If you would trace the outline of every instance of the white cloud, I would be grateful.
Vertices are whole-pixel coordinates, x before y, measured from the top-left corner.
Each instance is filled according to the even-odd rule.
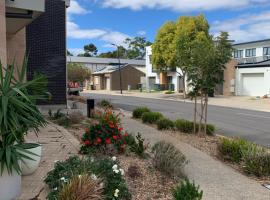
[[[187,12],[185,11],[205,10],[228,9],[237,9],[245,7],[252,6],[264,5],[270,1],[268,0],[133,0],[129,1],[125,0],[102,0],[102,4],[104,7],[121,8],[129,8],[133,10],[140,10],[144,8],[155,9],[168,9],[178,11],[182,11]]]
[[[78,1],[74,0],[71,0],[71,5],[69,9],[68,8],[67,28],[67,34],[68,38],[75,39],[97,39],[105,42],[110,44],[113,43],[120,45],[124,45],[124,41],[127,37],[131,37],[128,35],[117,31],[113,31],[104,29],[83,29],[76,23],[74,21],[71,16],[74,15],[80,15],[84,14],[89,13],[89,11],[79,5]],[[74,50],[78,51],[78,48]]]
[[[253,14],[245,14],[235,18],[223,21],[217,21],[212,24],[211,32],[213,32],[215,36],[216,35],[221,31],[225,31],[229,32],[230,36],[230,39],[234,40],[237,42],[249,41],[262,39],[270,37],[270,11],[266,11],[264,12]]]
[[[80,48],[72,48],[68,49],[69,51],[70,52],[75,56],[77,56],[79,54],[84,52],[84,50]]]
[[[86,14],[92,11],[89,11],[84,8],[80,5],[79,4],[76,0],[71,0],[70,2],[70,6],[67,10],[67,13],[70,14]]]
[[[146,35],[146,31],[142,30],[140,31],[139,31],[136,33],[140,36],[145,36]]]

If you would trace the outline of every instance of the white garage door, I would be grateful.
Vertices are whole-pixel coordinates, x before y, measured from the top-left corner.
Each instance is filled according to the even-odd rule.
[[[249,73],[247,74],[242,74],[242,84],[241,95],[250,96],[261,96],[265,95],[264,86],[264,73]]]

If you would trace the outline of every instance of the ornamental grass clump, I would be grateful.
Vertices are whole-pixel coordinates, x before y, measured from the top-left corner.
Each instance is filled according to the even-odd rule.
[[[146,107],[140,107],[136,108],[133,112],[133,118],[141,118],[144,113],[149,112],[150,112],[150,109]]]
[[[194,181],[192,184],[187,178],[185,181],[181,181],[181,183],[172,189],[172,194],[175,200],[201,200],[203,196],[203,191],[200,191],[200,187],[195,185]]]
[[[113,105],[107,100],[104,99],[102,100],[98,103],[99,106],[105,109],[112,109],[113,107]]]
[[[184,167],[187,163],[186,157],[182,154],[182,152],[177,149],[171,143],[167,143],[162,141],[157,143],[152,147],[153,157],[153,163],[156,168],[163,173],[172,177],[176,178],[180,178],[184,176],[183,169]]]
[[[157,112],[146,112],[142,115],[142,119],[143,123],[155,124],[159,119],[163,118],[163,115],[161,113]]]
[[[175,122],[175,128],[179,131],[183,132],[184,133],[192,133],[194,130],[193,122],[191,122],[187,120],[181,119],[177,119]]]
[[[84,174],[82,175],[73,176],[70,181],[63,186],[58,195],[58,200],[100,200],[104,199],[103,194],[103,187],[101,179],[95,178],[92,174],[92,178],[89,174]]]

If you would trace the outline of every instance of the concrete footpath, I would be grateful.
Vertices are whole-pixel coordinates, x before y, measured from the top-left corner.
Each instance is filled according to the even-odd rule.
[[[164,141],[169,142],[173,144],[180,150],[184,153],[189,161],[188,165],[185,167],[185,171],[190,180],[194,180],[196,184],[199,184],[204,193],[203,199],[208,200],[270,200],[270,190],[265,188],[255,181],[241,174],[230,167],[193,147],[176,139],[170,135],[164,134],[156,129],[149,126],[145,125],[138,121],[134,120],[130,118],[131,114],[124,111],[125,116],[123,119],[123,124],[124,128],[130,132],[135,133],[140,132],[146,140],[153,144],[159,141]]]

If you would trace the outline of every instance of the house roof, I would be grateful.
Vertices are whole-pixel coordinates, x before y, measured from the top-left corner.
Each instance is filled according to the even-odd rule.
[[[118,64],[119,62],[119,60],[114,58],[106,58],[88,57],[81,57],[71,56],[67,56],[67,62],[87,63],[102,64]],[[137,65],[141,66],[145,66],[145,60],[127,59],[120,59],[120,63],[123,64]]]
[[[237,43],[233,44],[233,46],[242,45],[255,43],[264,42],[268,42],[269,41],[270,43],[270,37],[269,39],[265,39],[261,40],[252,41]]]
[[[237,67],[240,68],[256,67],[270,67],[270,59],[260,62],[255,63],[243,64],[238,64]]]
[[[106,74],[111,73],[117,70],[119,70],[119,66],[115,66],[111,65],[109,66],[107,66],[98,71],[93,73],[93,75]],[[127,64],[126,65],[122,65],[121,64],[120,69],[123,69],[124,67],[131,66]]]

